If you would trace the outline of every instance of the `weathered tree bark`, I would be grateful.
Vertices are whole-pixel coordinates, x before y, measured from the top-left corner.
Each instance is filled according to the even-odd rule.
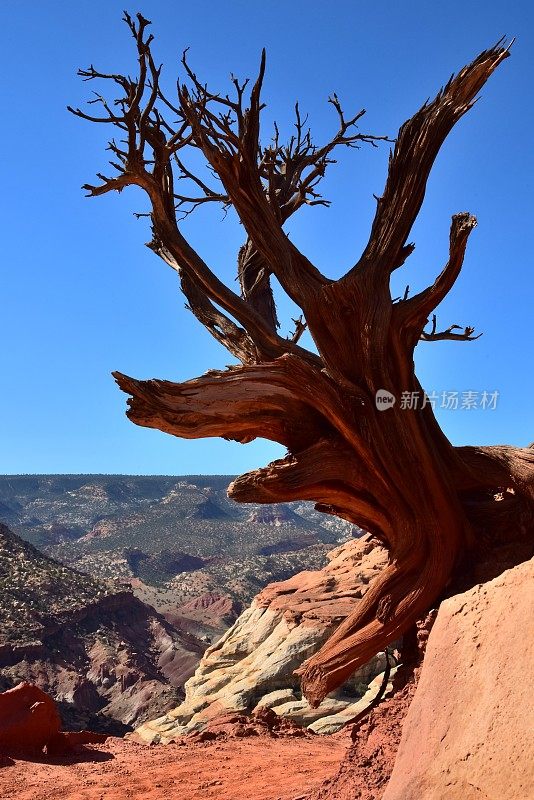
[[[93,67],[80,73],[86,78],[112,80],[123,92],[115,107],[100,98],[105,115],[98,119],[76,109],[77,115],[122,129],[125,146],[110,143],[119,175],[87,188],[92,196],[136,183],[150,198],[153,239],[149,246],[179,273],[183,292],[194,315],[242,363],[181,384],[159,381],[139,381],[115,372],[118,384],[130,397],[128,415],[133,422],[186,438],[217,436],[245,443],[259,436],[284,444],[288,456],[234,480],[228,494],[238,502],[259,503],[312,500],[318,510],[352,521],[376,536],[390,551],[390,563],[355,610],[301,670],[302,689],[314,705],[425,613],[447,584],[464,554],[476,547],[480,537],[492,535],[504,512],[519,521],[531,520],[534,497],[534,450],[525,447],[454,448],[440,429],[429,405],[404,409],[398,401],[405,392],[422,392],[414,371],[414,350],[418,341],[473,340],[473,328],[453,326],[437,333],[434,310],[453,286],[462,266],[467,240],[477,221],[469,213],[458,213],[451,221],[449,259],[434,284],[411,298],[391,299],[390,273],[401,266],[414,248],[407,240],[422,203],[431,167],[447,134],[473,104],[480,89],[509,52],[500,43],[479,55],[401,127],[390,160],[385,190],[378,203],[369,241],[359,261],[339,280],[329,280],[291,243],[282,226],[302,205],[326,204],[316,190],[335,148],[386,138],[357,133],[356,124],[364,112],[346,120],[337,96],[330,98],[339,118],[339,132],[323,147],[315,146],[296,109],[295,135],[285,147],[279,144],[278,129],[270,146],[261,147],[259,133],[265,54],[246,109],[244,103],[245,85],[234,79],[235,100],[209,92],[182,58],[190,88],[180,83],[176,104],[162,94],[144,19],[125,16],[137,46],[140,67],[137,80],[98,72]],[[177,211],[187,214],[200,204],[214,201],[235,209],[248,236],[237,258],[241,297],[224,285],[190,246],[179,229]],[[272,274],[303,311],[293,336],[281,337],[270,281]],[[211,189],[185,165],[180,152],[192,147],[201,152],[221,185]],[[398,399],[388,410],[377,409],[376,394],[383,389]],[[195,197],[175,193],[176,178],[186,179],[196,192]],[[297,341],[306,326],[317,351],[302,348]],[[170,125],[163,115],[169,109],[180,122]],[[433,315],[431,331],[424,329]]]

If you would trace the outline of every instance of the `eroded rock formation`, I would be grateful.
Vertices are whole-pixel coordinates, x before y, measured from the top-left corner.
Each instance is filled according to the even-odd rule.
[[[369,682],[384,669],[385,657],[382,653],[354,675],[339,692],[326,698],[318,709],[312,709],[300,693],[296,670],[305,660],[319,649],[337,625],[346,618],[366,592],[369,584],[386,564],[386,552],[369,538],[349,541],[330,553],[329,562],[322,570],[301,573],[286,581],[268,585],[220,640],[206,651],[193,677],[186,682],[186,700],[173,711],[138,728],[135,736],[144,741],[165,743],[180,735],[205,728],[210,721],[230,711],[244,712],[259,708],[273,708],[276,713],[318,732],[330,733],[340,728],[360,710]],[[378,690],[376,685],[370,689],[371,694]]]

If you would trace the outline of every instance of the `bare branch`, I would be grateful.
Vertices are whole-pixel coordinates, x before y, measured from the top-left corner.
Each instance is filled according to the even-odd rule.
[[[262,54],[259,74],[250,95],[249,107],[241,112],[242,126],[238,136],[231,129],[225,117],[222,121],[207,109],[209,101],[220,102],[220,98],[210,93],[200,83],[192,71],[187,70],[194,83],[194,90],[190,93],[186,87],[180,86],[180,102],[184,116],[190,123],[196,143],[220,178],[254,246],[269,265],[270,269],[278,278],[284,289],[295,302],[302,304],[305,296],[327,280],[319,272],[287,238],[281,227],[281,220],[265,194],[257,161],[259,149],[259,119],[262,106],[260,96],[265,66],[265,54]]]
[[[474,329],[466,326],[463,336],[452,332],[459,327],[454,325],[441,334],[437,334],[434,325],[430,334],[423,335],[425,326],[429,317],[432,312],[446,296],[454,284],[461,270],[465,253],[468,237],[476,225],[476,218],[465,211],[453,216],[450,231],[449,260],[436,280],[434,284],[411,298],[407,298],[394,306],[394,315],[397,325],[404,331],[408,341],[414,345],[420,337],[427,340],[444,339],[470,339]]]
[[[114,178],[105,177],[102,173],[97,173],[97,177],[102,181],[102,184],[98,185],[85,184],[81,187],[86,190],[88,197],[94,197],[102,195],[110,191],[116,191],[120,192],[125,187],[136,182],[129,174],[125,173]]]
[[[321,359],[316,355],[281,337],[272,329],[252,306],[233,292],[221,281],[216,276],[183,237],[175,226],[170,227],[163,217],[160,225],[167,226],[163,236],[156,224],[153,231],[153,239],[148,246],[181,275],[186,274],[211,301],[219,306],[241,324],[254,344],[257,352],[257,359],[261,361],[269,361],[289,352],[299,354],[305,361],[318,365],[322,365]],[[153,220],[158,220],[158,214],[154,210]]]
[[[235,99],[213,93],[199,80],[187,62],[187,51],[183,53],[182,62],[192,88],[178,84],[179,104],[174,104],[164,96],[160,83],[161,67],[156,67],[151,50],[152,35],[145,35],[150,22],[139,14],[135,19],[126,13],[124,19],[135,41],[140,71],[135,79],[117,74],[100,72],[92,65],[81,73],[85,80],[99,79],[120,88],[123,94],[110,103],[98,93],[95,100],[106,110],[103,119],[73,108],[72,113],[87,119],[111,123],[126,133],[123,147],[110,140],[108,147],[116,158],[111,163],[119,173],[118,178],[102,178],[102,185],[87,185],[88,192],[94,196],[132,184],[140,185],[150,196],[153,206],[163,207],[167,221],[175,226],[178,215],[182,219],[207,202],[221,203],[225,211],[233,203],[249,235],[239,259],[238,272],[243,297],[263,319],[263,323],[275,331],[278,324],[269,275],[276,274],[283,287],[298,304],[327,279],[289,242],[282,228],[283,223],[303,205],[329,205],[315,189],[331,159],[327,156],[338,145],[351,145],[380,138],[360,133],[355,129],[363,111],[346,120],[337,96],[330,98],[340,121],[339,129],[332,141],[317,149],[296,105],[296,134],[285,148],[280,146],[277,136],[271,147],[262,149],[259,140],[259,125],[262,108],[261,91],[265,69],[265,51],[262,55],[258,76],[251,90],[248,107],[244,106],[247,81],[232,80],[236,95]],[[200,147],[214,171],[223,183],[224,189],[212,189],[177,157],[177,151],[186,146]],[[199,191],[177,190],[176,181],[187,178]],[[175,113],[177,124],[170,124],[161,109]],[[159,212],[153,219],[155,226],[162,228]],[[179,172],[174,175],[171,162],[174,156]],[[218,291],[209,295],[213,302],[219,302]],[[183,254],[175,253],[177,261],[187,261]]]
[[[219,280],[185,239],[177,228],[176,206],[184,216],[204,202],[217,201],[228,207],[230,200],[224,193],[213,190],[189,169],[177,155],[178,150],[193,143],[190,123],[172,103],[166,101],[159,83],[161,67],[156,67],[151,50],[152,36],[145,36],[149,21],[140,15],[135,19],[125,13],[125,21],[136,43],[140,71],[135,79],[112,73],[99,72],[93,66],[81,72],[84,79],[108,81],[124,93],[111,104],[98,93],[95,99],[107,113],[106,121],[125,131],[124,138],[118,145],[113,138],[107,145],[114,157],[112,164],[119,174],[114,178],[99,174],[100,185],[86,184],[85,188],[90,196],[97,196],[113,190],[120,191],[127,185],[138,185],[146,191],[152,204],[151,216],[154,236],[149,246],[179,273],[190,308],[216,338],[245,363],[255,360],[268,360],[288,352],[297,352],[315,363],[321,363],[318,357],[277,335],[274,325]],[[214,126],[218,135],[233,141],[235,137],[228,116],[217,117],[204,107],[200,116],[203,125]],[[175,177],[170,163],[173,157],[180,171],[179,176],[193,182],[203,196],[193,196],[175,191]],[[178,124],[172,126],[157,107],[158,101],[178,114]],[[93,120],[100,119],[79,110],[71,109],[77,116]],[[259,85],[255,91],[254,113],[259,114]],[[201,93],[205,91],[189,68],[188,73]],[[110,112],[113,104],[120,109],[121,114]],[[198,100],[202,106],[208,98],[201,95]]]
[[[414,247],[405,243],[424,199],[427,180],[436,157],[445,139],[455,124],[472,106],[478,93],[491,74],[509,54],[508,49],[501,46],[502,39],[496,46],[482,53],[471,63],[454,76],[432,102],[424,104],[420,110],[400,128],[396,144],[390,159],[387,181],[383,195],[379,198],[368,244],[359,262],[343,280],[349,279],[354,272],[361,268],[389,273],[403,263]]]
[[[268,264],[255,248],[249,238],[240,249],[238,255],[238,279],[240,283],[242,296],[261,316],[269,327],[274,331],[279,327],[275,304],[270,281],[270,270]]]
[[[275,124],[275,134],[272,145],[262,150],[260,169],[263,178],[275,186],[275,198],[269,194],[272,203],[274,199],[284,222],[297,210],[304,205],[330,205],[329,201],[322,198],[314,189],[324,176],[327,166],[336,161],[329,157],[337,146],[358,147],[360,143],[368,143],[375,146],[378,141],[394,141],[385,136],[378,136],[356,132],[349,132],[351,128],[357,128],[357,123],[366,111],[362,110],[350,119],[346,120],[338,97],[334,94],[329,100],[336,110],[340,121],[340,127],[334,137],[323,146],[318,147],[313,143],[310,130],[304,131],[306,120],[302,120],[298,104],[295,108],[295,123],[296,135],[291,138],[286,146],[279,146],[279,131]]]
[[[308,325],[301,314],[298,318],[292,320],[295,326],[295,329],[293,333],[290,337],[291,341],[298,342],[302,335],[305,331]]]
[[[528,447],[517,447],[506,445],[482,446],[463,446],[454,448],[455,454],[460,458],[462,470],[456,479],[459,488],[464,491],[471,491],[477,489],[489,489],[496,491],[511,488],[517,493],[530,500],[534,500],[534,444]]]
[[[423,330],[420,336],[420,340],[425,341],[441,341],[445,340],[466,341],[473,341],[481,337],[482,333],[478,334],[477,336],[473,336],[475,328],[471,326],[463,327],[455,324],[442,331],[437,331],[437,317],[433,313],[432,320],[432,326],[429,332]],[[462,333],[456,333],[453,331],[462,331]]]

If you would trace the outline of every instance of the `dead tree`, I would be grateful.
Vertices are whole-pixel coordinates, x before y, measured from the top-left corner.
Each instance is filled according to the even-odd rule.
[[[139,55],[137,77],[103,73],[91,66],[79,73],[84,79],[114,85],[119,95],[113,100],[94,94],[95,114],[70,108],[79,117],[116,128],[119,137],[108,142],[115,174],[85,188],[92,197],[133,185],[143,188],[149,197],[152,239],[148,246],[178,273],[187,304],[195,316],[240,363],[182,383],[137,380],[117,372],[115,381],[129,395],[127,415],[133,422],[185,438],[220,437],[245,443],[261,436],[286,446],[287,456],[234,480],[227,493],[239,503],[264,503],[311,500],[319,511],[349,520],[375,535],[390,551],[389,564],[353,612],[301,671],[302,688],[313,705],[423,615],[449,582],[460,560],[495,532],[504,517],[512,522],[533,509],[534,450],[509,446],[453,447],[440,429],[430,407],[376,409],[375,396],[381,388],[396,396],[422,391],[414,370],[414,349],[419,341],[474,340],[473,328],[453,326],[437,332],[435,315],[429,331],[426,323],[457,280],[475,218],[464,211],[452,217],[448,260],[433,284],[412,297],[391,298],[390,275],[402,266],[415,247],[407,240],[423,201],[427,179],[440,147],[457,121],[470,109],[486,80],[509,54],[502,42],[483,52],[401,126],[391,154],[385,187],[377,205],[368,243],[358,261],[338,280],[330,280],[293,244],[283,229],[288,218],[305,205],[328,205],[317,189],[337,148],[376,144],[382,137],[361,133],[357,127],[364,112],[347,117],[336,94],[329,98],[339,125],[334,137],[322,146],[315,144],[297,105],[294,136],[282,144],[277,127],[268,145],[260,142],[261,93],[265,67],[265,52],[254,85],[232,78],[232,95],[213,93],[193,72],[184,53],[176,97],[170,100],[161,87],[161,68],[154,60],[148,19],[124,15]],[[182,234],[179,220],[205,202],[234,208],[247,235],[237,257],[239,295],[223,283]],[[272,275],[303,312],[291,336],[280,335],[271,282]],[[185,156],[193,150],[203,156],[215,183],[192,171]],[[305,349],[298,341],[307,327],[316,349]]]

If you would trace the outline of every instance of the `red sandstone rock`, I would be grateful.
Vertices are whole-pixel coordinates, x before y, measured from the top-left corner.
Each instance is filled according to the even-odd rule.
[[[27,683],[21,683],[15,688],[0,694],[0,746],[6,749],[14,749],[41,750],[51,741],[58,736],[60,729],[60,719],[54,701],[45,693],[35,686]]]
[[[429,634],[435,619],[436,613],[432,612],[413,629],[405,635],[402,650],[402,663],[393,680],[394,693],[392,697],[382,702],[366,716],[352,726],[350,735],[353,743],[346,753],[334,778],[328,779],[313,793],[305,796],[305,800],[381,800],[392,772],[401,736],[403,723],[415,692],[421,669],[420,665],[424,655]],[[437,796],[432,800],[446,800]]]
[[[397,673],[397,684],[407,678],[407,683],[401,688],[397,685],[397,692],[389,699],[384,701],[360,723],[352,727],[351,733],[352,745],[347,751],[335,776],[326,780],[317,790],[304,796],[305,800],[380,800],[387,784],[393,768],[402,730],[403,721],[407,713],[414,693],[418,675],[418,670],[411,674],[408,669],[408,675]],[[437,796],[432,800],[446,800]]]
[[[368,536],[358,540],[352,540],[328,553],[329,562],[323,569],[316,571],[303,571],[284,581],[270,584],[257,595],[254,601],[258,607],[281,613],[289,621],[312,626],[330,625],[333,619],[339,623],[353,611],[355,602],[362,597],[371,582],[387,562],[387,555],[383,548]]]
[[[217,629],[225,629],[234,622],[241,610],[240,604],[231,597],[218,592],[208,591],[196,597],[195,597],[178,607],[177,611],[177,615],[186,618],[186,620],[192,620]],[[167,616],[172,620],[172,615]]]
[[[442,603],[429,639],[417,691],[405,721],[400,745],[393,772],[383,800],[521,800],[534,797],[534,739],[532,735],[532,645],[534,630],[533,560],[509,570],[490,582],[479,585]]]
[[[61,721],[55,704],[51,697],[33,684],[21,683],[12,689],[0,694],[0,749],[7,751],[15,750],[34,753],[41,752],[46,748],[49,754],[63,753],[76,746],[91,743],[104,742],[107,737],[102,734],[97,734],[87,731],[63,733],[60,729]]]

